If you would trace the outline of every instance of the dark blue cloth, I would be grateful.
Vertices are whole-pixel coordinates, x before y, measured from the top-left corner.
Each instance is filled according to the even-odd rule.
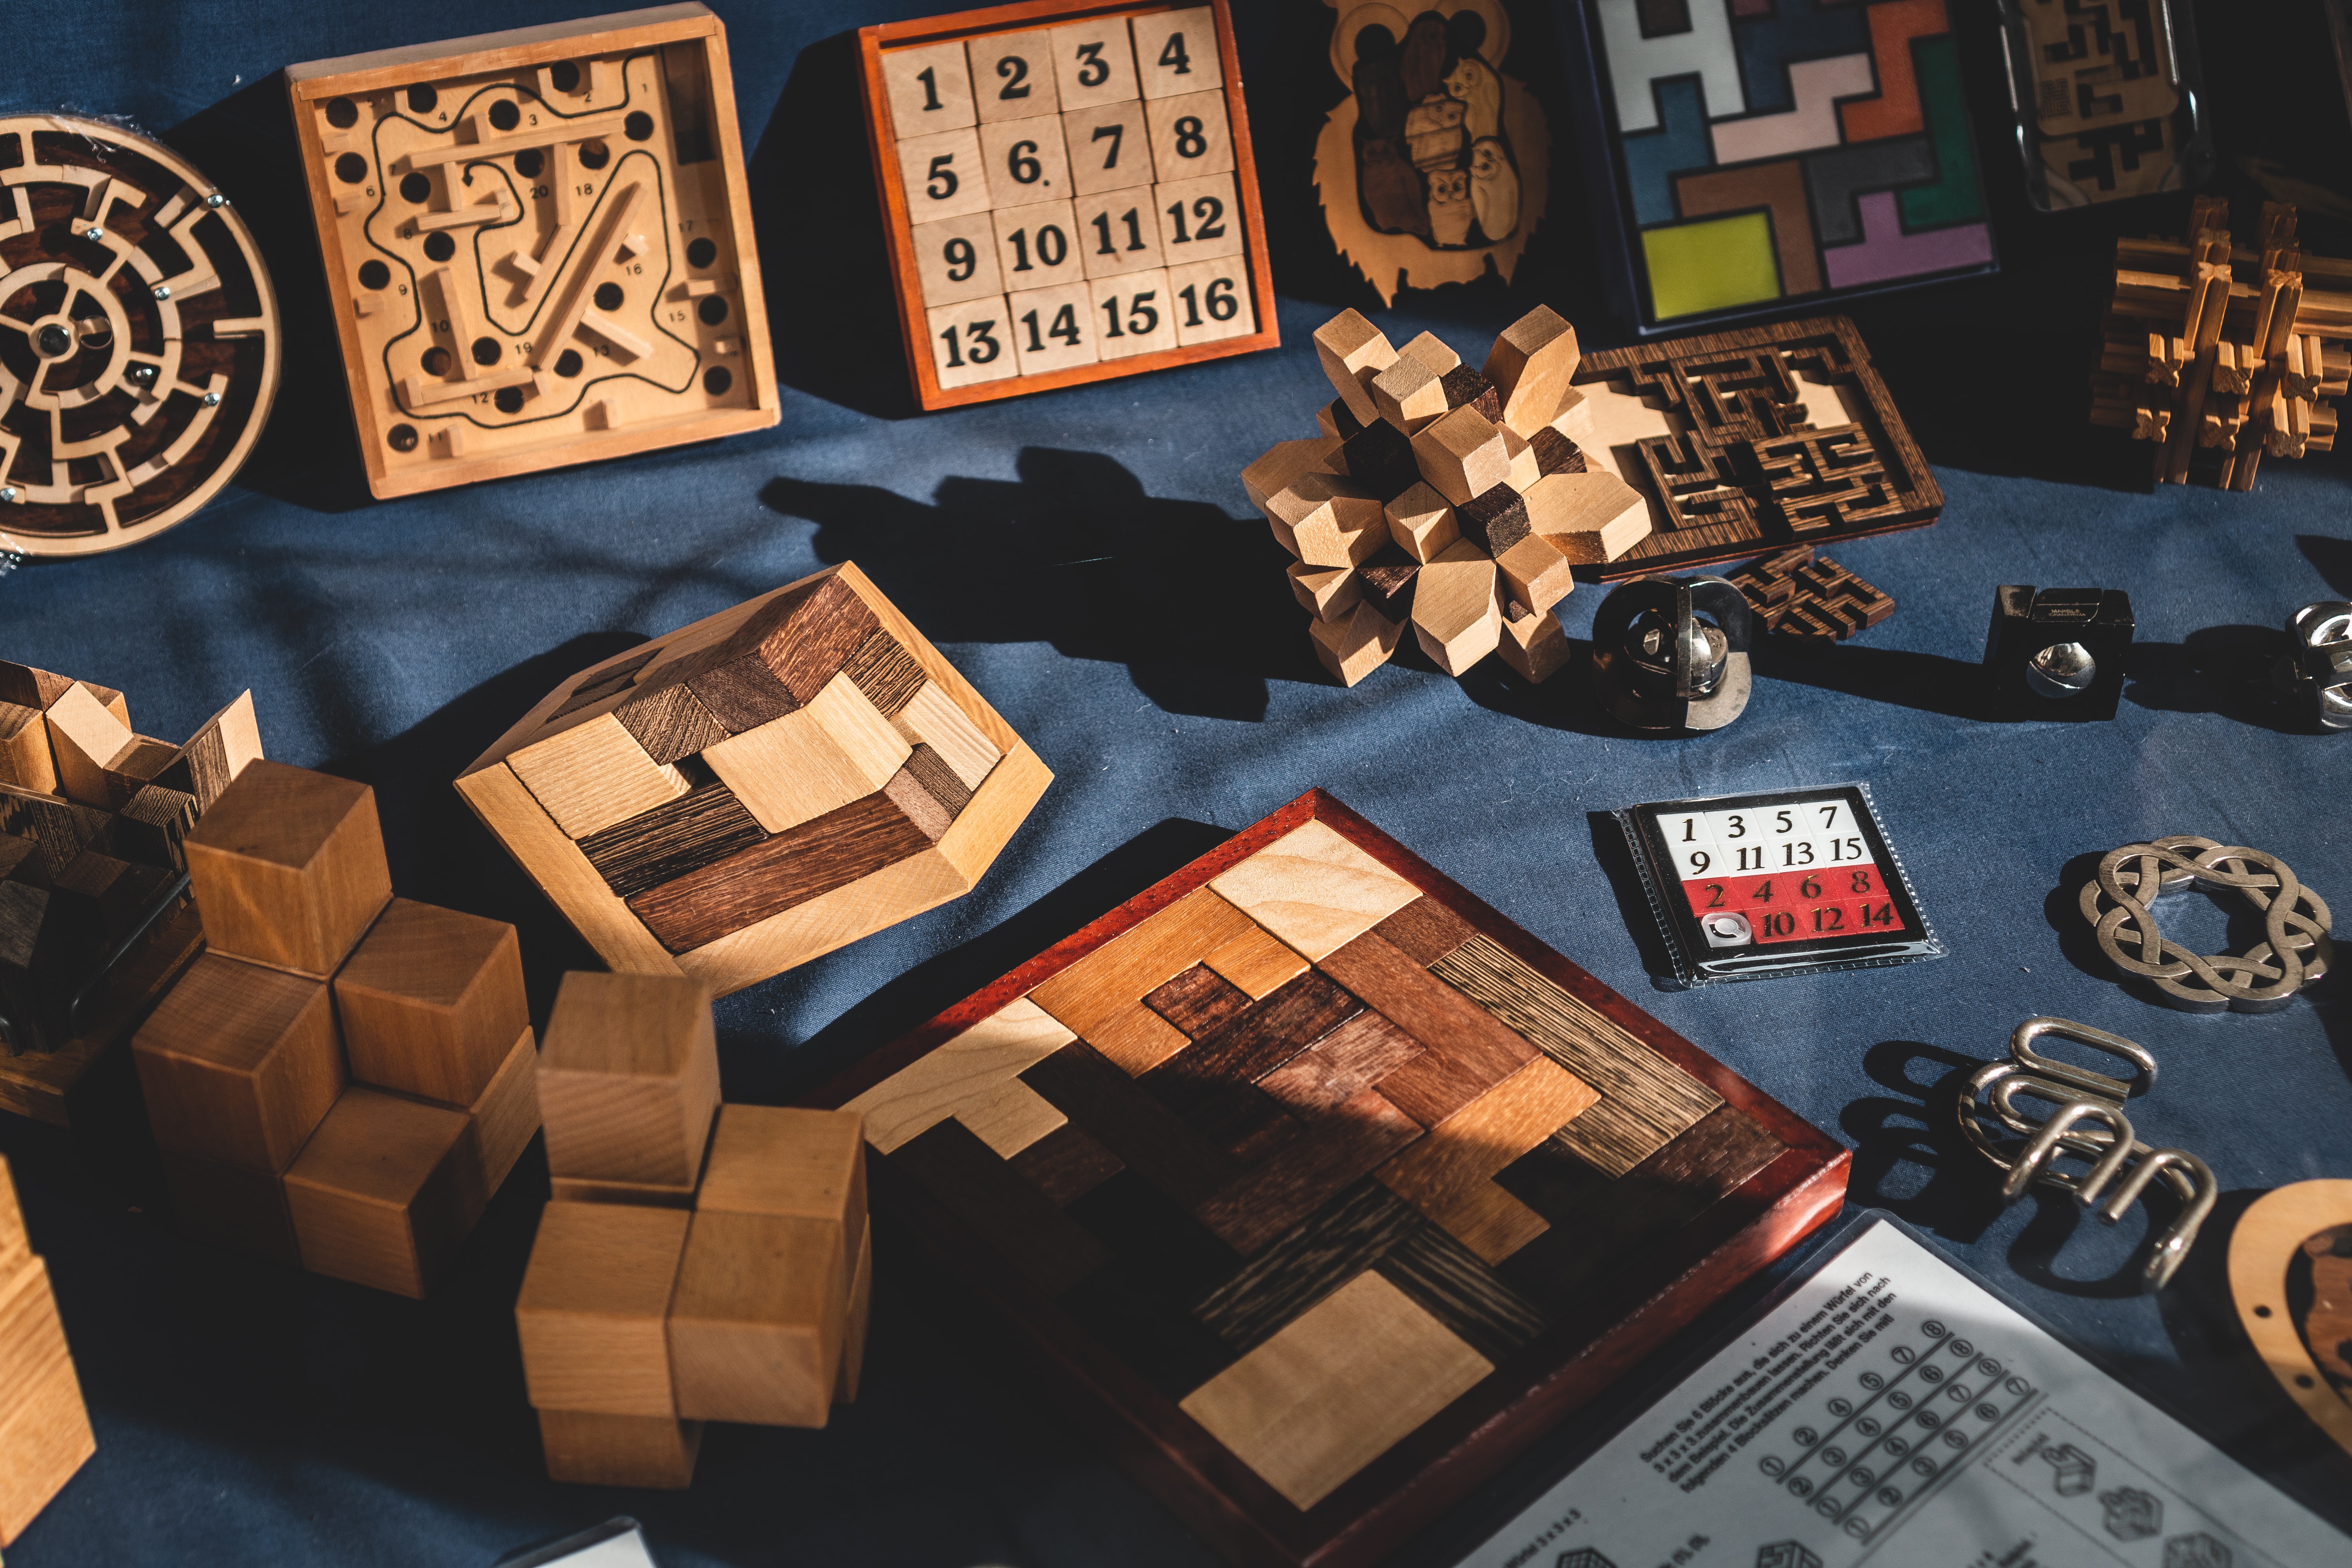
[[[1332,260],[1307,177],[1314,131],[1342,90],[1323,53],[1330,14],[1307,0],[1238,7],[1286,342],[1279,352],[938,416],[909,417],[845,28],[921,12],[908,4],[719,5],[728,21],[786,398],[778,430],[628,460],[374,505],[362,485],[278,71],[285,63],[564,17],[560,2],[80,6],[17,0],[0,107],[125,113],[195,157],[259,229],[296,341],[272,429],[235,488],[172,535],[120,556],[27,569],[0,584],[0,655],[121,687],[142,732],[177,738],[249,685],[269,754],[375,784],[401,891],[518,922],[541,1020],[561,972],[593,960],[466,812],[449,780],[524,710],[578,667],[835,561],[856,559],[1056,769],[1058,780],[976,893],[719,1005],[729,1098],[773,1101],[810,1087],[1313,784],[1325,785],[1461,882],[1856,1150],[1854,1196],[1893,1209],[2255,1468],[2352,1523],[2352,1475],[2238,1344],[2221,1270],[2230,1220],[2262,1189],[2352,1170],[2352,1036],[2340,978],[2278,1016],[2193,1017],[2149,1005],[2085,962],[2071,904],[2088,856],[2152,835],[2189,831],[2278,852],[2322,895],[2352,901],[2351,740],[2280,732],[2233,695],[2231,650],[2307,600],[2352,594],[2342,461],[2270,462],[2254,493],[2136,492],[2081,420],[2105,236],[2178,225],[2178,210],[2027,223],[1989,111],[1984,143],[2008,269],[2000,279],[1893,297],[1856,310],[1949,496],[1938,526],[1833,551],[1901,608],[1849,647],[1765,654],[1748,715],[1709,739],[1636,740],[1598,718],[1575,671],[1531,689],[1488,667],[1457,683],[1409,657],[1346,692],[1324,681],[1238,470],[1329,398],[1307,335],[1341,303],[1372,301]],[[716,1430],[688,1494],[600,1493],[544,1479],[510,1314],[546,1177],[530,1154],[434,1299],[421,1305],[205,1249],[116,1196],[53,1131],[0,1118],[37,1247],[51,1262],[100,1452],[9,1553],[10,1563],[475,1563],[625,1509],[644,1518],[667,1563],[1197,1564],[1209,1553],[1057,1417],[945,1282],[884,1237],[866,1394],[824,1431]],[[1591,814],[1643,800],[1864,780],[1952,957],[1905,968],[1662,994],[1645,977],[1637,893],[1611,880]],[[2072,1016],[2140,1039],[2164,1064],[2142,1130],[2210,1161],[2227,1196],[2179,1285],[2153,1300],[2116,1284],[2145,1215],[2110,1231],[2053,1202],[1991,1208],[1989,1181],[1927,1128],[1936,1092],[2036,1012]],[[1996,584],[2124,587],[2139,617],[2133,681],[2113,723],[1992,725],[1967,718]],[[1519,279],[1416,296],[1379,321],[1395,342],[1432,327],[1472,361],[1527,303],[1548,298],[1604,342],[1559,101],[1560,184]],[[1424,1557],[1468,1538],[1590,1426],[1581,1417],[1455,1514]],[[1538,13],[1506,68],[1553,80]],[[1560,608],[1580,637],[1605,590],[1587,582]],[[2222,917],[2188,910],[2185,934],[2219,948]]]

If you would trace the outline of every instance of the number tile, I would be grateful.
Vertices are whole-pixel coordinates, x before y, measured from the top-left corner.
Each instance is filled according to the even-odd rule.
[[[1024,120],[984,124],[979,130],[982,154],[997,211],[1068,198],[1073,195],[1064,139],[1054,121]]]
[[[1048,32],[1035,31],[1018,34],[995,34],[967,39],[966,46],[978,118],[982,124],[1056,114],[1060,107]]]
[[[899,141],[898,150],[909,219],[916,226],[987,210],[993,205],[978,134],[971,127]]]
[[[1162,184],[1233,171],[1234,156],[1223,92],[1209,91],[1147,101],[1146,115],[1154,163]]]
[[[998,267],[1011,294],[1078,281],[1084,278],[1084,261],[1073,203],[1065,200],[995,209],[992,216]]]
[[[1083,280],[1013,293],[1007,299],[1012,318],[1011,331],[1024,376],[1097,363],[1098,353],[1089,290]],[[1076,270],[1073,255],[1072,270]]]
[[[925,47],[888,50],[881,55],[882,71],[896,139],[900,141],[975,124],[975,102],[963,47],[951,42]]]
[[[984,383],[1019,374],[1017,358],[1011,350],[1005,299],[998,295],[927,310],[926,321],[935,374],[943,389]]]
[[[1076,193],[1087,195],[1152,184],[1156,176],[1142,103],[1129,100],[1065,111],[1061,117],[1064,138]]]
[[[1190,263],[1241,254],[1244,247],[1241,213],[1234,179],[1230,174],[1171,181],[1156,185],[1150,198],[1166,257],[1173,263]]]
[[[1139,93],[1128,19],[1112,16],[1066,25],[1049,30],[1060,102],[1065,110],[1139,99]]]
[[[1187,346],[1245,335],[1257,330],[1255,310],[1248,287],[1246,270],[1238,257],[1171,267],[1169,276],[1179,343]]]
[[[1141,92],[1146,99],[1166,98],[1213,89],[1223,82],[1213,8],[1202,6],[1133,17],[1130,26]]]
[[[1109,360],[1178,347],[1173,314],[1170,307],[1165,270],[1155,269],[1092,280],[1089,288],[1101,358]],[[1112,322],[1118,323],[1118,336],[1109,335]]]
[[[980,212],[915,226],[911,231],[922,299],[928,308],[1002,294],[1003,287],[992,214]]]
[[[1099,279],[1161,268],[1163,262],[1160,228],[1150,205],[1153,192],[1148,187],[1134,187],[1080,197],[1076,204],[1076,239],[1089,279]],[[1168,341],[1173,342],[1172,321]]]

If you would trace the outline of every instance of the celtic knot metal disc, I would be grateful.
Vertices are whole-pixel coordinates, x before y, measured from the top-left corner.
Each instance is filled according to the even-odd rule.
[[[212,182],[167,147],[105,121],[55,115],[0,116],[0,549],[36,557],[78,555],[117,549],[160,532],[192,514],[228,482],[249,453],[266,420],[279,378],[282,334],[271,281],[249,231]]]
[[[2154,981],[2170,1005],[2194,1012],[2268,1012],[2283,1007],[2305,984],[2323,977],[2332,958],[2328,907],[2282,860],[2261,851],[2192,836],[2172,836],[2117,848],[2102,858],[2095,879],[2082,888],[2078,904],[2105,956],[2122,972]],[[2193,886],[2236,890],[2264,916],[2264,941],[2242,956],[2191,954],[2162,935],[2150,908],[2161,895]]]

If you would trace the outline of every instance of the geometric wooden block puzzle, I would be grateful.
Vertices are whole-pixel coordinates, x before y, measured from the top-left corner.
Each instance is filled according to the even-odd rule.
[[[2194,197],[2187,241],[2123,237],[2116,242],[2115,285],[2102,324],[2101,352],[2091,376],[2091,421],[2153,444],[2156,482],[2201,481],[2240,491],[2251,489],[2263,456],[2297,457],[2332,449],[2338,416],[2331,402],[2352,386],[2352,316],[2339,303],[2352,289],[2352,262],[2305,255],[2295,236],[2296,212],[2291,205],[2263,203],[2254,247],[2233,247],[2226,197]]]
[[[564,979],[540,1069],[556,1199],[545,1207],[515,1310],[524,1368],[551,1479],[680,1489],[690,1484],[705,1423],[712,1420],[818,1427],[856,1394],[870,1298],[871,1259],[861,1118],[854,1113],[717,1103],[718,1058],[707,991],[684,977],[576,973]],[[683,1179],[665,1185],[641,1180],[683,1167]]]
[[[728,994],[971,890],[1053,777],[1033,752],[852,563],[831,568],[604,661],[562,684],[469,767],[456,784],[482,821],[614,971],[691,976],[713,994]]]
[[[1429,332],[1397,349],[1357,310],[1343,311],[1314,334],[1319,360],[1339,398],[1319,411],[1320,438],[1280,442],[1243,471],[1244,489],[1289,556],[1291,590],[1310,616],[1311,643],[1325,668],[1350,687],[1393,655],[1407,626],[1438,668],[1458,677],[1496,651],[1526,679],[1542,681],[1566,662],[1570,648],[1551,607],[1573,587],[1572,566],[1613,559],[1630,550],[1650,527],[1642,498],[1614,473],[1590,467],[1578,439],[1590,426],[1585,396],[1570,386],[1580,359],[1574,328],[1541,306],[1498,336],[1481,372]]]
[[[866,26],[859,31],[860,85],[908,368],[919,405],[929,410],[1099,380],[1276,346],[1279,340],[1252,149],[1227,0],[1184,7],[1030,0],[978,11]]]
[[[31,1252],[7,1163],[0,1159],[0,1546],[10,1545],[95,1450],[95,1444],[45,1263]]]
[[[1706,1307],[1835,1214],[1845,1188],[1847,1152],[1317,789],[859,1064],[813,1098],[863,1112],[875,1200],[946,1259],[1153,1492],[1237,1561],[1286,1563],[1369,1562],[1427,1521]]]
[[[772,426],[780,413],[723,27],[703,5],[676,5],[293,66],[287,81],[370,489],[384,498]]]

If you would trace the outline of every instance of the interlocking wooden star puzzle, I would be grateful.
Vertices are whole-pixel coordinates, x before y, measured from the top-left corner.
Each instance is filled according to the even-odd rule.
[[[779,406],[723,26],[700,4],[681,5],[289,67],[288,82],[370,489],[385,498],[772,426]]]
[[[920,406],[934,409],[1125,375],[1274,346],[1279,342],[1255,170],[1228,5],[1109,6],[1036,1],[861,29],[859,39],[868,132],[910,373]]]
[[[1155,1493],[1238,1562],[1369,1563],[1429,1520],[1717,1298],[1836,1212],[1849,1156],[1829,1139],[1319,791],[1312,791],[878,1053],[815,1098],[864,1114],[872,1194],[959,1272]]]

